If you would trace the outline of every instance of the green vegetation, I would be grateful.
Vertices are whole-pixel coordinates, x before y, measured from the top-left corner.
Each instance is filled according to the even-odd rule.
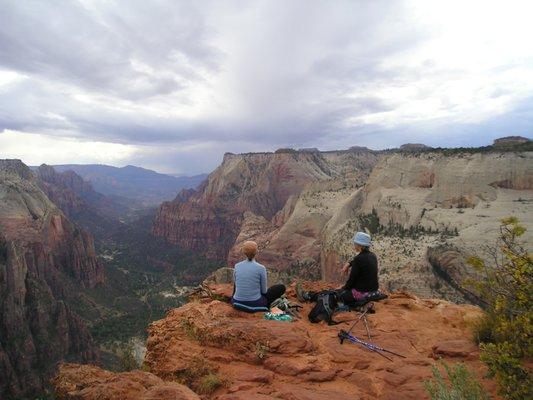
[[[533,257],[524,248],[520,242],[520,238],[526,230],[515,217],[502,220],[499,243],[491,255],[491,264],[475,256],[469,259],[469,263],[482,277],[468,282],[476,291],[484,303],[486,313],[483,319],[476,324],[474,332],[482,351],[481,358],[487,365],[491,375],[496,377],[500,386],[500,394],[507,399],[515,400],[529,398],[533,398],[533,381],[530,362],[533,353]]]
[[[215,391],[217,388],[227,384],[226,380],[220,378],[217,372],[217,366],[212,363],[202,355],[195,355],[187,364],[187,368],[184,370],[179,372],[175,377],[176,381],[189,387],[194,391],[201,394],[209,394]]]
[[[444,362],[441,363],[446,375],[446,379],[437,366],[433,366],[432,369],[434,378],[423,383],[432,400],[481,400],[490,399],[489,395],[485,392],[483,388],[476,379],[475,376],[464,364],[460,363],[451,366]]]
[[[215,373],[210,373],[200,378],[200,379],[196,386],[198,393],[203,394],[210,394],[220,387],[224,386],[225,382],[221,379],[219,375]]]
[[[87,321],[93,338],[105,353],[103,359],[105,367],[116,370],[127,370],[132,366],[128,353],[124,348],[132,337],[146,338],[148,324],[164,317],[168,310],[182,305],[185,299],[176,295],[176,286],[196,285],[215,269],[216,265],[167,243],[164,239],[151,236],[150,231],[154,212],[142,214],[123,224],[105,236],[98,237],[96,245],[100,260],[104,264],[106,279],[105,284],[91,289],[73,291],[78,297],[68,300],[75,311]]]
[[[291,263],[287,269],[278,272],[279,280],[283,282],[289,283],[299,278],[304,278],[311,281],[316,281],[321,279],[321,268],[319,264],[316,260],[312,259],[305,259],[303,260],[297,260]]]
[[[457,228],[452,229],[446,228],[439,230],[430,228],[426,228],[422,226],[411,226],[408,228],[404,228],[400,223],[391,223],[386,226],[382,225],[375,209],[373,209],[371,214],[362,215],[358,216],[359,226],[364,230],[366,230],[372,234],[381,234],[385,236],[393,236],[401,238],[407,237],[408,238],[417,239],[421,236],[428,235],[440,235],[443,237],[450,237],[457,236],[458,232]],[[395,203],[391,205],[396,208],[401,208],[401,204]]]
[[[255,353],[257,357],[261,360],[265,359],[267,355],[269,350],[270,350],[268,342],[266,343],[259,341],[260,342],[256,342],[255,349]]]
[[[135,359],[133,345],[130,343],[124,345],[120,345],[117,353],[119,357],[120,363],[120,371],[130,371],[139,368],[139,365]]]
[[[509,152],[518,152],[533,151],[533,141],[519,144],[513,144],[496,146],[468,147],[446,148],[427,148],[417,149],[416,151],[408,150],[394,149],[382,151],[384,153],[390,152],[391,153],[399,153],[411,156],[418,157],[423,154],[430,154],[434,153],[446,156],[450,156],[478,154]]]

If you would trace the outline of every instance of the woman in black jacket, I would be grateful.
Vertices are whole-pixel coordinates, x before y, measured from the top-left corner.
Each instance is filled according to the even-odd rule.
[[[344,275],[349,274],[345,285],[338,290],[341,298],[345,303],[351,303],[362,300],[371,293],[378,291],[379,287],[378,276],[378,263],[376,255],[369,250],[371,243],[371,236],[363,232],[357,232],[354,236],[353,240],[356,252],[358,253],[351,261],[343,266],[341,271]],[[297,285],[296,290],[299,301],[316,301],[317,293],[311,292],[303,292],[301,286]]]

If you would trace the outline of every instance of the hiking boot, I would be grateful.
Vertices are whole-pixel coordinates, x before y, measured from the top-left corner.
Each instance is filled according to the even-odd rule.
[[[297,283],[295,288],[297,299],[301,302],[308,302],[311,300],[308,292],[304,291],[300,283]]]

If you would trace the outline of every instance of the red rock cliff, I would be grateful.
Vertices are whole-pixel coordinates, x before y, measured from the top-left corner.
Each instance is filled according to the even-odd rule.
[[[67,291],[74,291],[78,285],[91,288],[104,281],[104,271],[96,258],[92,237],[87,233],[69,221],[38,187],[34,176],[24,164],[17,160],[1,160],[0,166],[0,333],[0,398],[35,396],[49,380],[57,361],[68,359],[90,362],[96,360],[97,354],[86,326],[64,301]]]
[[[127,399],[146,398],[146,391],[163,382],[154,379],[153,374],[169,384],[185,383],[205,399],[227,400],[254,399],[266,400],[283,399],[287,400],[376,399],[428,399],[422,382],[432,376],[431,367],[440,357],[450,363],[463,362],[474,371],[485,388],[494,395],[495,383],[484,376],[486,369],[479,360],[479,350],[471,338],[469,326],[482,313],[477,307],[466,305],[457,305],[441,300],[423,300],[405,293],[396,293],[376,305],[376,313],[369,317],[372,342],[393,351],[403,354],[407,358],[393,357],[390,361],[363,347],[349,343],[340,344],[337,335],[339,329],[346,329],[354,319],[354,313],[337,314],[336,318],[342,325],[311,324],[305,317],[312,305],[305,305],[302,319],[292,323],[263,320],[261,313],[252,315],[236,311],[227,303],[210,300],[192,302],[172,311],[162,320],[155,322],[150,326],[145,367],[151,374],[135,372],[136,385],[128,385],[124,374],[98,373],[101,378],[95,379],[95,372],[88,373],[80,367],[70,365],[63,367],[55,380],[61,399],[95,400],[104,394],[110,399],[119,399],[116,393],[128,393]],[[231,285],[211,287],[218,294],[231,293]],[[361,324],[353,329],[353,335],[366,339],[365,330]],[[170,392],[157,398],[164,400],[181,398]],[[314,284],[315,289],[325,285]]]
[[[329,181],[336,178],[357,177],[360,170],[369,171],[376,158],[370,151],[356,152],[321,153],[317,152],[284,152],[244,154],[240,155],[226,154],[220,167],[216,169],[196,192],[179,195],[174,201],[165,203],[160,207],[152,231],[154,235],[165,237],[168,241],[186,249],[206,251],[207,257],[224,262],[240,231],[246,210],[269,221],[273,219],[278,212],[283,209],[290,198],[297,196],[310,185]]]

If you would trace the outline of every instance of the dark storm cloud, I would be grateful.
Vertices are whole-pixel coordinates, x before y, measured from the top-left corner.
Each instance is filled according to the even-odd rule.
[[[380,148],[393,147],[408,141],[421,141],[433,145],[486,144],[497,132],[529,135],[531,131],[532,54],[519,44],[529,36],[516,28],[518,22],[495,35],[492,27],[502,13],[492,10],[493,20],[479,27],[463,15],[475,16],[475,23],[482,21],[475,7],[471,10],[459,3],[449,6],[461,14],[442,8],[434,10],[425,1],[288,1],[112,1],[84,0],[28,1],[6,0],[0,14],[0,143],[3,130],[38,133],[42,135],[132,146],[130,163],[183,172],[201,172],[214,168],[225,152],[272,150],[281,147],[345,148],[356,144]],[[497,42],[501,53],[511,51],[499,60],[492,40]],[[509,47],[501,36],[507,34],[513,40]],[[467,42],[478,33],[478,42]]]

